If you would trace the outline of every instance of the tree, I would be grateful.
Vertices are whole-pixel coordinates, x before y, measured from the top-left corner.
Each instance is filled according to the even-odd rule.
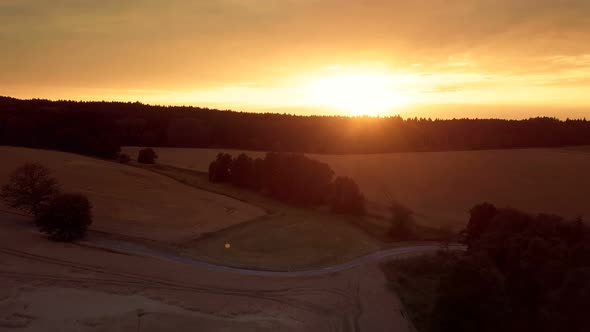
[[[590,227],[579,218],[570,221],[558,216],[546,214],[534,215],[511,208],[496,208],[490,204],[485,203],[475,206],[471,211],[471,218],[464,232],[468,246],[463,257],[456,265],[452,274],[441,283],[438,300],[434,310],[433,329],[440,331],[521,331],[525,330],[544,331],[588,331],[587,309],[590,304]]]
[[[40,163],[26,163],[15,170],[10,176],[9,182],[3,186],[0,194],[0,198],[9,206],[26,212],[36,217],[40,211],[51,199],[51,198],[59,193],[59,187],[56,179],[52,177],[49,169]]]
[[[232,184],[241,187],[253,187],[254,175],[254,163],[252,158],[242,153],[232,162],[230,166],[231,180]]]
[[[64,193],[56,196],[52,199],[47,207],[40,213],[36,219],[36,223],[42,232],[46,233],[53,239],[59,241],[72,241],[82,238],[86,233],[88,227],[92,222],[91,204],[87,197],[81,194],[71,193]]]
[[[231,167],[233,160],[231,155],[223,153],[219,153],[216,158],[209,166],[209,180],[212,182],[225,182],[230,180],[231,171]]]
[[[152,148],[144,148],[139,151],[137,161],[140,163],[150,164],[154,164],[156,159],[158,158],[157,154],[155,152]]]
[[[485,257],[477,257],[467,256],[460,259],[454,266],[449,275],[443,277],[439,286],[438,293],[431,320],[431,330],[439,332],[454,331],[462,332],[479,331],[508,331],[510,307],[503,276],[497,268]]]
[[[463,237],[463,241],[467,244],[473,243],[475,241],[479,239],[486,230],[492,220],[498,213],[498,209],[492,204],[485,202],[484,203],[476,205],[470,210],[470,218],[467,226],[462,233]]]
[[[332,212],[355,215],[361,215],[365,213],[365,198],[361,192],[356,182],[352,179],[348,177],[337,177],[331,185],[330,200],[330,205]]]
[[[392,215],[392,227],[390,230],[390,235],[393,240],[410,240],[414,239],[415,235],[415,223],[412,210],[397,202],[392,202],[390,207]]]

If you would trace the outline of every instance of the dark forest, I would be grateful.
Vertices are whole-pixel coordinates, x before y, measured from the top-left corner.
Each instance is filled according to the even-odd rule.
[[[105,158],[116,157],[120,146],[190,147],[197,148],[231,148],[235,149],[339,154],[498,149],[534,147],[549,147],[590,144],[590,122],[585,119],[565,120],[543,117],[520,120],[480,119],[403,119],[399,116],[375,118],[369,117],[313,116],[299,116],[283,114],[264,114],[214,110],[205,108],[172,106],[152,106],[139,103],[54,101],[36,99],[27,101],[0,96],[0,145],[9,145],[60,150]]]

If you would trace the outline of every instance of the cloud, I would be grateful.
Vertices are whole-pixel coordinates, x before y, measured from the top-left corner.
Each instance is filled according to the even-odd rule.
[[[366,0],[362,1],[344,0],[128,0],[1,0],[0,6],[0,85],[83,87],[102,89],[178,90],[208,89],[214,81],[221,85],[255,81],[258,89],[284,86],[289,77],[327,68],[333,70],[375,62],[382,64],[383,70],[412,73],[435,80],[431,85],[415,87],[420,91],[447,94],[495,88],[494,84],[588,87],[590,24],[590,0]]]

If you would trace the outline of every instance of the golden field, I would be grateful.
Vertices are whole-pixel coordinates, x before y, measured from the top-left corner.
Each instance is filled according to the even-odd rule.
[[[134,167],[87,157],[61,152],[10,147],[0,147],[2,162],[0,166],[0,184],[4,184],[13,170],[26,162],[38,162],[50,168],[53,174],[62,186],[62,190],[78,192],[87,195],[93,205],[94,222],[91,228],[95,230],[160,241],[173,242],[187,241],[206,233],[212,232],[264,215],[263,210],[249,204],[224,196],[185,186],[167,177]]]
[[[486,201],[502,206],[512,206],[532,212],[552,213],[570,217],[590,215],[590,149],[586,147],[567,148],[436,152],[376,154],[366,155],[308,155],[313,158],[329,163],[337,174],[351,176],[357,181],[368,199],[370,210],[377,214],[386,215],[389,200],[395,200],[414,210],[420,223],[431,226],[448,225],[460,227],[466,223],[469,209],[475,204]],[[159,163],[206,172],[210,161],[220,152],[226,152],[235,156],[243,151],[231,150],[204,149],[156,148]],[[127,147],[123,150],[135,158],[139,147]],[[264,152],[244,151],[253,157],[262,157]]]
[[[251,192],[223,184],[211,184],[204,173],[158,166],[126,165],[62,152],[10,147],[0,147],[0,152],[6,158],[0,169],[0,184],[6,183],[11,171],[26,162],[39,162],[48,167],[61,184],[64,191],[80,192],[88,196],[93,205],[94,221],[90,229],[127,239],[161,247],[189,256],[218,264],[272,270],[302,270],[340,263],[381,249],[384,244],[349,221],[325,212],[290,207]],[[232,248],[224,248],[227,243]]]

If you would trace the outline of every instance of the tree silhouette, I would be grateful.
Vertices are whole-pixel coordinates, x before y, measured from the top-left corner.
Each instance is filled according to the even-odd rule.
[[[356,215],[361,215],[365,213],[365,198],[362,194],[358,186],[354,180],[348,177],[337,177],[333,182],[331,186],[330,197],[330,206],[332,211],[336,213],[340,213]]]
[[[231,183],[239,187],[254,187],[254,160],[245,154],[240,154],[230,165]]]
[[[151,148],[146,148],[139,150],[138,157],[137,161],[140,163],[149,164],[154,164],[156,160],[158,157],[154,150]]]
[[[18,168],[10,175],[9,182],[3,186],[0,194],[0,198],[9,206],[26,212],[36,217],[41,210],[49,201],[53,196],[59,193],[59,187],[56,179],[52,177],[49,169],[40,163],[26,163]]]
[[[568,221],[559,216],[544,214],[533,215],[512,208],[497,208],[488,203],[477,205],[471,209],[471,217],[464,233],[468,245],[466,253],[456,263],[451,274],[442,279],[434,311],[432,325],[432,331],[506,331],[513,332],[529,330],[546,332],[559,330],[580,332],[588,330],[587,308],[590,304],[590,227],[578,219]]]
[[[228,154],[223,153],[219,153],[214,161],[211,162],[209,166],[209,180],[213,182],[225,182],[230,180],[231,168],[233,161],[232,156]]]
[[[413,211],[400,203],[393,201],[390,206],[391,214],[391,218],[392,226],[390,230],[390,237],[394,240],[414,240],[416,231],[415,228],[415,223],[413,215]]]
[[[53,239],[59,241],[72,241],[82,238],[86,233],[88,227],[92,222],[92,216],[91,212],[92,206],[88,199],[83,194],[65,193],[54,197],[50,202],[36,218],[36,223],[39,227],[41,232],[47,233]]]

